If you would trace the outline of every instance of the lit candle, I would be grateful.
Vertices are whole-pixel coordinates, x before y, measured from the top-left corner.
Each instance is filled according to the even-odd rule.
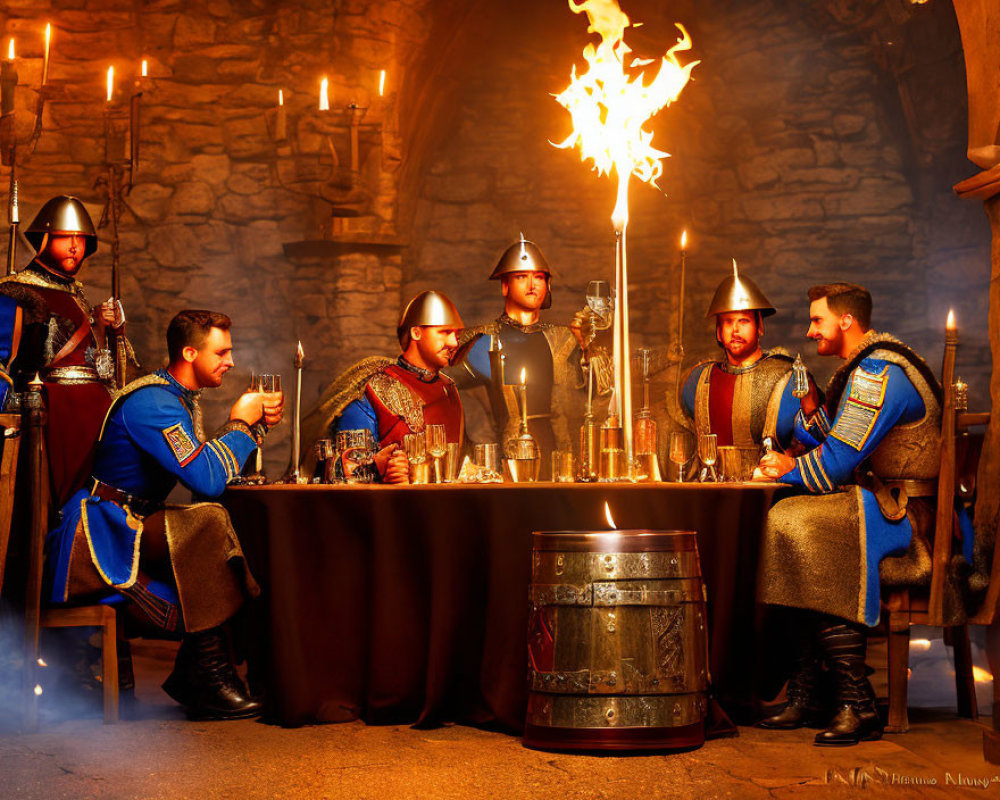
[[[47,83],[47,79],[49,62],[49,58],[51,35],[51,24],[47,22],[45,30],[45,40],[43,60],[42,75],[41,84],[44,85]]]
[[[953,332],[957,331],[957,325],[954,310],[950,309],[947,316],[946,325],[946,331]]]
[[[106,84],[107,91],[106,92],[106,101],[110,104],[113,98],[114,90],[114,68],[113,65],[108,67],[107,73]]]
[[[682,255],[686,253],[687,243],[687,238],[688,238],[686,229],[683,229],[680,244],[680,248]]]
[[[141,62],[141,69],[140,73],[142,78],[148,77],[148,62],[145,58]]]
[[[283,90],[279,88],[278,97],[278,105],[275,126],[275,139],[280,141],[287,139],[287,123],[286,110],[284,105]]]
[[[380,72],[378,92],[379,97],[383,97],[384,93],[386,77],[386,72],[383,68]]]
[[[684,228],[680,242],[680,255],[681,259],[680,268],[680,279],[678,313],[678,332],[677,349],[678,357],[682,359],[684,352],[683,342],[684,336],[684,305],[685,299],[686,265],[687,232]]]
[[[320,85],[319,102],[319,111],[330,111],[328,88],[328,78],[324,76],[321,81]]]
[[[527,423],[526,385],[526,368],[522,368],[520,375],[519,395],[520,399],[521,421],[522,432],[527,433],[528,426]]]
[[[0,65],[0,113],[5,115],[13,112],[15,103],[15,89],[18,79],[14,61],[15,57],[14,48],[14,39],[10,38],[8,43],[7,58]]]

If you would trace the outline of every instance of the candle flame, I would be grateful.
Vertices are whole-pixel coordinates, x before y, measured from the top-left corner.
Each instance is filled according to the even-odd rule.
[[[988,671],[977,665],[973,665],[972,669],[974,682],[979,683],[989,683],[993,681],[993,675]]]
[[[38,666],[42,667],[46,667],[48,666],[44,659],[40,657],[37,660],[37,662]]]
[[[297,359],[304,359],[304,351],[302,345],[301,340],[299,340],[297,346]]]
[[[685,228],[682,233],[681,240],[681,250],[685,250],[687,246],[687,242],[688,234]]]
[[[106,80],[107,88],[106,98],[108,103],[112,102],[114,90],[114,68],[113,65],[108,67]]]
[[[324,76],[321,80],[320,86],[319,103],[319,111],[329,111],[328,78]]]
[[[283,107],[284,103],[283,94],[283,90],[279,88],[278,99],[278,105]]]
[[[617,529],[617,527],[612,516],[611,511],[609,505],[607,501],[605,501],[605,514],[606,520],[608,524],[611,529]]]
[[[47,23],[45,30],[45,46],[47,52],[48,50],[51,39],[51,23]]]
[[[950,309],[947,316],[946,325],[946,330],[951,331],[955,331],[957,328],[956,320],[954,310]]]
[[[526,368],[522,368],[520,375],[520,384],[525,386],[526,382]]]
[[[141,77],[148,77],[148,60],[144,58],[141,62]]]
[[[384,96],[385,83],[386,79],[386,72],[383,68],[380,72],[378,93],[380,97]]]
[[[7,58],[10,62],[15,60],[15,50],[14,39],[10,37],[8,45],[8,53]]]
[[[652,147],[653,132],[642,129],[650,118],[677,98],[689,80],[691,71],[699,62],[695,61],[682,66],[675,53],[689,50],[693,44],[682,24],[675,23],[682,37],[661,59],[654,78],[647,83],[647,71],[642,69],[634,77],[626,71],[626,58],[632,49],[623,42],[624,32],[632,23],[615,0],[569,0],[570,9],[575,13],[585,12],[589,20],[588,33],[596,33],[601,39],[599,44],[588,43],[582,53],[588,67],[579,77],[574,64],[570,85],[554,99],[568,110],[572,118],[573,132],[555,147],[569,149],[579,145],[582,161],[591,160],[598,175],[611,174],[613,169],[618,177],[617,201],[612,217],[617,231],[623,230],[628,220],[627,195],[630,175],[655,186],[663,170],[662,160],[670,154]],[[632,58],[627,69],[643,68],[656,60]]]
[[[36,684],[34,688],[34,694],[37,696],[41,696],[43,692],[43,690],[40,684]]]

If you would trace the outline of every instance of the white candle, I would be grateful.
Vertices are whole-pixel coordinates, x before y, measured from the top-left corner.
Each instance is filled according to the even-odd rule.
[[[43,61],[42,76],[41,82],[44,86],[47,82],[51,34],[51,24],[47,22],[45,30],[45,41]]]
[[[324,76],[321,81],[320,85],[319,102],[319,111],[329,111],[330,107],[329,103],[328,86],[328,78]]]

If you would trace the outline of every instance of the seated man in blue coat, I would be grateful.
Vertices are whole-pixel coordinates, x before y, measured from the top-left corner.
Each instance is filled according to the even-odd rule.
[[[197,718],[233,718],[257,715],[261,705],[251,698],[231,662],[220,627],[260,590],[245,564],[240,545],[224,507],[209,501],[186,506],[166,506],[165,501],[178,480],[198,497],[216,498],[239,473],[270,427],[282,420],[283,396],[246,392],[233,405],[227,423],[212,437],[205,437],[199,403],[201,389],[220,386],[224,374],[233,366],[230,319],[222,314],[198,310],[178,312],[167,329],[169,367],[129,383],[116,397],[106,417],[98,443],[91,482],[71,498],[61,511],[61,524],[48,535],[45,565],[51,603],[108,601],[121,596],[146,620],[165,632],[183,634],[174,670],[164,684],[165,691]]]
[[[796,418],[796,437],[813,447],[796,459],[775,451],[763,457],[760,466],[764,475],[799,488],[796,495],[777,502],[769,513],[762,548],[758,591],[760,601],[787,608],[788,627],[797,637],[797,663],[787,689],[788,707],[759,723],[766,728],[788,729],[814,723],[828,726],[815,737],[817,745],[847,745],[881,737],[882,727],[865,667],[866,629],[879,623],[881,583],[905,586],[925,584],[929,578],[941,425],[941,389],[935,376],[921,357],[895,337],[871,330],[871,296],[864,287],[838,282],[810,289],[810,337],[816,341],[818,354],[844,360],[828,385],[825,404],[820,406],[814,390]],[[824,668],[835,684],[836,705],[823,709],[818,688]]]

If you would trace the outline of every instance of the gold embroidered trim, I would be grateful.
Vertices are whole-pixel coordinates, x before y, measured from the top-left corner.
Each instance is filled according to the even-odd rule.
[[[136,532],[133,544],[132,562],[129,577],[122,584],[114,584],[104,571],[95,552],[90,532],[87,511],[87,498],[82,498],[81,503],[81,520],[83,524],[85,536],[93,564],[105,583],[117,589],[125,589],[131,587],[136,581],[138,574],[141,535],[143,531],[143,523],[141,519],[134,516],[129,508],[122,507],[126,514],[126,524]]]
[[[423,410],[423,402],[404,384],[384,371],[380,371],[372,376],[367,384],[380,402],[388,408],[390,412],[403,419],[412,432],[420,432],[424,430],[425,424]]]

